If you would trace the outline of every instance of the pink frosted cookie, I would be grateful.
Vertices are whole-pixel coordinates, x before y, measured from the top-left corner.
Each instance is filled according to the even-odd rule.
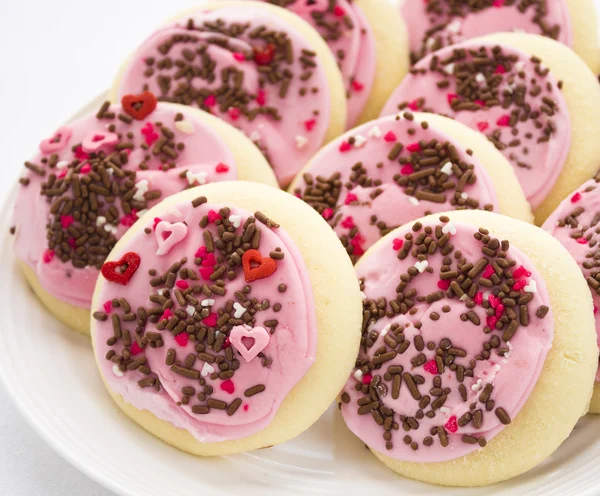
[[[131,418],[158,437],[179,448],[197,455],[220,455],[267,447],[291,439],[309,427],[334,400],[352,367],[360,336],[360,295],[354,271],[333,233],[311,208],[280,190],[246,182],[211,184],[173,196],[154,208],[120,240],[102,269],[93,300],[92,340],[101,375],[115,401]],[[309,242],[316,236],[320,242],[318,248]]]
[[[600,238],[600,189],[597,185],[600,181],[600,173],[595,178],[586,182],[562,202],[555,211],[545,222],[542,227],[560,241],[578,263],[590,289],[594,303],[594,312],[596,319],[596,331],[600,343],[600,321],[598,315],[600,304],[600,256],[598,250],[598,242]],[[591,413],[600,413],[600,369],[596,375],[596,384],[590,407]]]
[[[313,0],[309,2],[305,0],[264,0],[270,3],[290,10],[313,26],[325,40],[336,59],[344,80],[348,105],[348,128],[376,117],[389,94],[407,73],[408,69],[406,29],[397,11],[391,3],[374,0]],[[381,77],[375,78],[376,73]]]
[[[323,144],[343,131],[346,121],[346,106],[343,82],[333,56],[318,33],[298,17],[285,10],[260,2],[220,2],[208,4],[182,15],[156,31],[138,47],[121,72],[112,90],[111,101],[125,94],[149,89],[157,94],[159,100],[198,107],[219,117],[243,131],[264,152],[281,185],[287,185],[297,172]]]
[[[497,32],[523,32],[546,36],[573,48],[586,62],[595,73],[600,71],[600,58],[598,53],[596,13],[594,3],[590,0],[535,0],[531,1],[509,0],[490,0],[475,2],[464,0],[459,1],[441,0],[400,0],[400,10],[409,28],[411,60],[415,63],[432,51],[476,37]]]
[[[395,230],[371,248],[356,267],[363,294],[363,338],[355,367],[340,397],[342,415],[349,428],[391,469],[408,477],[444,485],[479,486],[514,477],[545,459],[567,436],[585,410],[592,389],[597,359],[591,300],[585,282],[565,248],[543,231],[523,222],[482,211],[463,211],[427,217]]]
[[[101,266],[119,238],[153,205],[170,195],[188,188],[210,182],[240,179],[253,180],[275,185],[276,181],[263,156],[249,140],[232,127],[208,114],[183,106],[156,102],[156,97],[150,91],[139,95],[126,95],[120,105],[104,103],[97,113],[84,116],[60,128],[49,138],[40,143],[38,153],[25,163],[26,171],[22,177],[13,215],[15,234],[15,254],[35,292],[46,305],[59,319],[80,332],[89,332],[89,310],[94,286]]]
[[[590,124],[592,114],[589,104],[594,107],[593,111],[600,111],[600,89],[592,73],[570,49],[548,38],[523,34],[500,34],[468,41],[441,50],[421,60],[393,93],[383,110],[382,115],[392,114],[406,108],[439,113],[453,118],[485,135],[510,161],[539,222],[543,220],[560,200],[579,183],[572,184],[576,176],[584,180],[594,175],[597,165],[597,155],[588,152],[596,145],[587,145],[600,130],[600,124]],[[584,141],[587,146],[576,146]]]
[[[316,209],[333,228],[354,262],[372,245],[387,233],[399,226],[427,214],[455,209],[482,209],[498,212],[530,222],[532,218],[531,210],[509,163],[483,136],[453,120],[434,114],[415,114],[405,111],[396,116],[383,117],[353,129],[322,149],[292,183],[290,191]]]

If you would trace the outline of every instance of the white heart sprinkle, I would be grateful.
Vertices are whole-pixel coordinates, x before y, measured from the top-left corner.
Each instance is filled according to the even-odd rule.
[[[186,311],[189,316],[193,316],[195,314],[196,310],[192,305],[188,305],[186,308]]]
[[[107,168],[106,171],[109,176],[112,177],[114,173],[114,170],[111,168]]]
[[[449,63],[444,67],[444,71],[448,74],[453,74],[455,65],[453,64],[455,63]]]
[[[355,137],[354,135],[354,142],[353,144],[355,148],[359,148],[361,147],[365,144],[367,140],[364,136],[360,135],[356,135]]]
[[[531,280],[528,285],[523,288],[525,292],[532,293],[536,293],[537,291],[537,285],[536,281],[532,280]]]
[[[476,383],[471,386],[471,389],[476,392],[477,391],[482,388],[482,380],[480,379],[478,379]]]
[[[409,195],[408,200],[412,205],[416,206],[420,204],[420,202],[417,198],[410,196]]]
[[[246,311],[246,308],[239,303],[234,301],[233,306],[234,310],[235,310],[234,314],[234,318],[238,319],[241,318]]]
[[[378,126],[374,126],[369,130],[368,135],[369,137],[374,138],[378,138],[382,136],[382,134]]]
[[[515,64],[515,68],[517,72],[519,72],[523,70],[525,66],[525,62],[521,61],[519,61]]]
[[[447,25],[446,28],[449,31],[455,34],[459,32],[461,28],[461,24],[460,20],[457,19]]]
[[[148,180],[144,179],[142,179],[142,180],[135,184],[136,191],[134,195],[133,194],[133,199],[137,201],[143,201],[145,193],[149,190],[149,185]]]
[[[112,369],[115,376],[119,377],[123,377],[124,375],[123,370],[122,372],[117,364],[114,364]]]
[[[202,368],[201,372],[201,376],[204,377],[205,377],[211,374],[215,371],[214,367],[209,364],[210,363],[205,362]]]
[[[302,149],[308,142],[308,138],[307,138],[304,136],[300,135],[296,135],[295,138],[296,147],[299,149]]]
[[[106,223],[107,219],[103,216],[98,216],[96,219],[96,225],[99,226],[100,226]]]
[[[477,73],[475,77],[476,82],[481,83],[487,82],[485,76],[481,73]]]
[[[191,135],[196,131],[192,122],[188,120],[182,120],[180,121],[176,121],[174,125],[176,129],[185,134]]]
[[[205,307],[209,307],[215,304],[215,300],[213,299],[205,299],[201,301],[201,306]]]
[[[460,195],[462,199],[466,199],[464,200],[468,199],[468,197],[467,193],[463,192],[464,193],[460,193],[462,194]]]
[[[423,273],[426,269],[428,266],[428,261],[426,260],[422,260],[424,261],[419,261],[415,263],[414,267],[420,272],[418,273]]]
[[[457,231],[455,226],[450,222],[449,222],[445,224],[442,229],[442,233],[445,234],[450,233],[451,235],[455,235]]]
[[[357,369],[354,374],[355,379],[359,380],[360,381],[362,380],[363,374],[361,370],[359,369]]]
[[[106,231],[112,234],[116,234],[117,232],[117,227],[110,224],[104,224],[104,226],[103,226]]]
[[[202,185],[206,184],[207,180],[208,173],[206,172],[199,172],[195,173],[191,171],[188,170],[186,173],[186,180],[187,178],[189,184],[192,185],[196,184]]]
[[[453,174],[453,170],[452,165],[454,165],[450,162],[448,162],[439,170],[443,173],[449,176]]]
[[[57,168],[59,169],[63,169],[67,167],[69,163],[68,161],[59,161],[56,165]],[[111,168],[110,170],[112,170]]]
[[[435,39],[430,37],[426,41],[426,45],[428,48],[432,48],[435,43]]]
[[[250,139],[255,142],[260,140],[262,137],[259,131],[255,130],[250,134]]]
[[[235,215],[230,215],[229,220],[234,227],[237,228],[241,225],[241,221],[242,217],[239,215],[237,215],[233,214]]]

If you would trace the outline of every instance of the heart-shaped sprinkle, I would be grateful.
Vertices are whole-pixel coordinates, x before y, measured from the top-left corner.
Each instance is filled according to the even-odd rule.
[[[422,260],[424,261],[419,261],[415,263],[414,267],[420,272],[418,273],[423,273],[428,266],[428,261],[426,260]]]
[[[105,279],[111,282],[114,282],[123,285],[127,285],[130,280],[140,266],[141,260],[140,256],[134,252],[127,252],[120,260],[111,262],[105,262],[101,268],[101,272]]]
[[[40,150],[45,154],[51,153],[55,153],[61,150],[66,147],[71,137],[72,133],[71,129],[67,127],[60,127],[55,133],[52,137],[42,141],[39,146]]]
[[[225,381],[223,381],[220,385],[220,389],[228,393],[229,394],[233,394],[235,391],[235,387],[233,382],[229,379]]]
[[[241,318],[246,311],[246,308],[238,302],[234,302],[233,304],[234,314],[234,318],[237,319]]]
[[[166,221],[160,221],[156,227],[156,237],[158,244],[158,250],[156,251],[156,255],[161,256],[169,253],[173,247],[187,236],[188,228],[185,223],[178,223],[172,224]]]
[[[93,132],[84,139],[82,143],[82,148],[84,152],[91,153],[96,152],[105,147],[116,145],[118,143],[119,139],[118,135],[114,133],[110,132]]]
[[[242,217],[239,215],[238,215],[232,214],[234,215],[230,215],[229,220],[231,223],[235,228],[238,228],[241,224]]]
[[[203,321],[201,322],[210,327],[213,327],[217,325],[217,314],[212,312],[209,316],[202,320]]]
[[[157,97],[151,91],[146,91],[137,95],[129,94],[122,97],[121,101],[122,107],[124,112],[137,120],[142,120],[152,113],[155,109],[157,105]]]
[[[177,121],[174,125],[176,129],[184,134],[190,135],[194,133],[195,131],[194,125],[193,125],[192,121],[188,120],[183,120],[179,121]]]
[[[245,252],[242,258],[242,263],[245,279],[248,283],[271,276],[277,269],[277,264],[275,260],[269,257],[263,257],[258,250],[252,249]]]
[[[229,337],[231,343],[242,356],[246,362],[249,362],[256,357],[259,353],[263,351],[269,343],[270,339],[270,333],[264,328],[259,326],[252,328],[242,325],[232,327]],[[244,340],[248,341],[253,340],[251,346],[247,346]]]
[[[186,347],[188,343],[189,338],[189,334],[185,333],[187,332],[183,332],[179,334],[173,339],[178,343],[176,344],[180,345],[182,347]]]
[[[201,370],[201,376],[204,377],[205,377],[211,374],[216,371],[215,370],[214,367],[210,365],[211,364],[205,362]]]

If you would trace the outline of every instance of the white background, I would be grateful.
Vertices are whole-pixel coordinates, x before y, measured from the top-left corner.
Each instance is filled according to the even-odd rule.
[[[56,127],[76,112],[82,105],[108,88],[122,60],[164,19],[199,2],[192,0],[161,1],[157,0],[0,0],[0,150],[0,198],[2,202],[21,171],[23,162],[33,154],[41,139],[50,135]],[[0,495],[5,496],[108,496],[112,494],[79,472],[51,450],[25,422],[0,384]],[[15,333],[27,330],[15,328]]]

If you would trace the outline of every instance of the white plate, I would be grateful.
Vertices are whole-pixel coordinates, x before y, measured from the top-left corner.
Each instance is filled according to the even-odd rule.
[[[377,461],[358,439],[347,430],[336,408],[332,406],[321,419],[299,438],[279,446],[251,453],[211,459],[198,458],[179,451],[153,437],[128,419],[115,405],[105,390],[96,369],[89,339],[76,334],[61,324],[46,311],[30,290],[15,264],[8,232],[14,193],[1,210],[0,225],[0,292],[3,302],[0,318],[0,376],[13,400],[37,432],[64,458],[98,482],[120,495],[169,496],[208,494],[213,495],[235,494],[273,496],[313,493],[328,494],[372,494],[375,487],[377,496],[420,495],[486,495],[493,491],[502,495],[530,494],[552,496],[597,494],[600,489],[600,475],[596,460],[600,455],[600,416],[585,416],[565,443],[549,459],[532,471],[508,482],[485,488],[468,490],[438,487],[408,480],[394,474]],[[81,110],[82,114],[98,107],[103,99],[99,98]]]

